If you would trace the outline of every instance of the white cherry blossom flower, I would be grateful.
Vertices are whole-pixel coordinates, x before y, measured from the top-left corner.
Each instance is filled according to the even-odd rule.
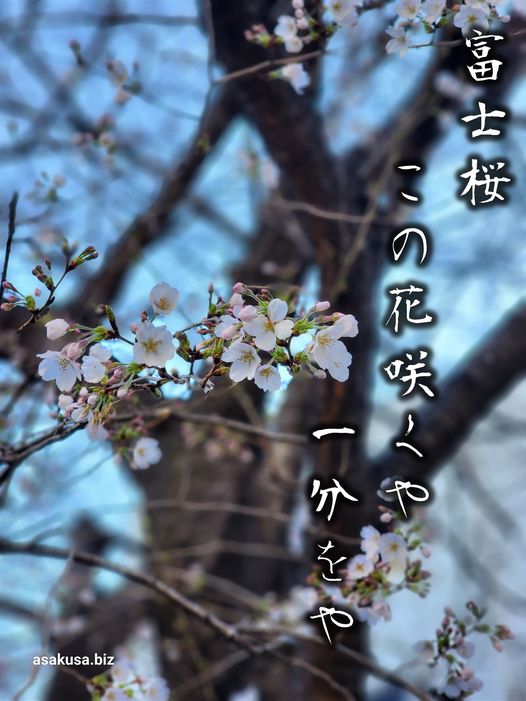
[[[215,334],[218,338],[222,338],[226,340],[232,340],[238,333],[241,326],[239,319],[227,314],[221,316],[219,322],[215,328]]]
[[[283,300],[279,299],[273,299],[268,305],[266,314],[259,314],[252,320],[244,323],[244,329],[251,335],[255,337],[255,343],[257,347],[263,350],[269,351],[274,348],[277,339],[283,340],[290,337],[294,324],[292,320],[285,319],[288,311],[287,303]]]
[[[402,58],[407,52],[407,51],[412,45],[408,34],[401,25],[396,25],[387,28],[386,33],[392,37],[386,44],[386,52],[389,54],[399,53]]]
[[[360,532],[360,535],[362,539],[361,544],[361,548],[367,558],[373,561],[377,558],[380,542],[381,533],[372,526],[363,526]]]
[[[81,379],[81,375],[78,363],[71,359],[62,351],[47,351],[42,354],[37,354],[37,357],[43,358],[38,367],[38,372],[45,381],[49,381],[54,380],[58,388],[61,392],[66,392],[72,389],[76,381]]]
[[[158,441],[156,439],[149,437],[143,437],[138,440],[133,450],[133,461],[135,466],[139,469],[145,469],[159,462],[162,456]]]
[[[406,543],[401,536],[391,533],[387,533],[380,536],[379,551],[383,562],[389,563],[390,567],[386,577],[390,583],[397,584],[402,581],[405,575],[407,551]]]
[[[290,53],[298,53],[302,50],[303,46],[303,42],[301,38],[297,36],[292,36],[287,38],[284,43],[286,51]]]
[[[99,343],[92,345],[88,354],[98,359],[102,362],[107,362],[111,359],[112,351]]]
[[[460,28],[464,36],[468,36],[474,27],[478,27],[484,30],[489,29],[489,23],[486,17],[485,11],[478,8],[462,5],[459,11],[454,18],[454,25]]]
[[[58,405],[61,410],[64,410],[75,401],[72,399],[74,398],[69,395],[64,394],[60,394],[58,398]]]
[[[86,381],[95,384],[101,381],[106,374],[107,369],[103,363],[106,362],[111,358],[111,352],[100,344],[96,344],[91,347],[89,354],[83,358],[81,369]]]
[[[261,361],[255,349],[250,345],[239,340],[231,344],[222,354],[222,360],[228,363],[232,363],[229,374],[230,379],[235,382],[239,382],[244,379],[253,379],[256,371],[261,363]]]
[[[439,20],[445,7],[445,0],[424,0],[421,8],[424,21],[430,24],[433,24]]]
[[[347,350],[343,342],[339,340],[346,328],[343,323],[339,328],[336,324],[331,327],[323,328],[317,332],[313,342],[307,350],[320,368],[327,370],[332,377],[338,381],[342,382],[347,380],[349,376],[349,367],[352,361],[352,356]]]
[[[441,685],[437,689],[438,693],[442,694],[448,698],[455,699],[460,697],[465,698],[464,694],[470,695],[480,690],[483,686],[483,682],[479,679],[475,677],[473,671],[468,667],[464,667],[459,676],[451,676]]]
[[[155,285],[152,289],[149,295],[149,299],[152,307],[155,313],[161,315],[167,315],[174,311],[178,300],[180,296],[179,291],[168,284],[163,282]]]
[[[364,555],[356,555],[350,561],[347,568],[348,575],[352,580],[357,580],[365,577],[373,571],[374,567],[373,562]]]
[[[421,9],[421,4],[420,0],[400,0],[395,7],[395,10],[399,16],[407,20],[413,21],[412,20],[416,19]]]
[[[333,326],[333,332],[338,335],[339,338],[344,337],[353,337],[357,336],[359,332],[358,327],[358,323],[354,315],[348,314],[350,315],[342,315],[336,322]]]
[[[355,6],[360,3],[356,2],[353,0],[328,0],[327,9],[336,23],[343,24],[347,20],[348,16],[355,12]]]
[[[281,380],[279,372],[276,368],[269,364],[258,367],[255,373],[254,380],[255,384],[261,389],[265,391],[276,391],[280,389],[281,384]]]
[[[405,540],[399,535],[392,533],[385,533],[380,536],[379,545],[378,549],[383,562],[390,562],[401,557],[406,557],[407,553],[407,548]]]
[[[296,35],[297,31],[296,19],[293,16],[283,15],[278,18],[278,23],[274,30],[274,34],[279,37],[283,39],[284,41]]]
[[[114,682],[118,684],[129,682],[134,679],[136,675],[132,667],[130,660],[125,657],[119,657],[111,669],[111,675]]]
[[[281,78],[289,82],[297,94],[303,94],[305,88],[310,85],[310,76],[301,63],[291,63],[286,65],[281,69],[280,74]]]
[[[154,678],[147,681],[144,687],[143,696],[146,701],[168,701],[170,692],[165,680],[161,678]]]
[[[172,337],[166,326],[155,326],[150,322],[146,321],[139,325],[136,334],[136,342],[133,348],[133,353],[135,362],[151,367],[164,367],[167,361],[172,358],[175,353],[175,348],[173,344]]]
[[[45,324],[46,330],[46,334],[48,339],[53,340],[60,338],[66,334],[70,326],[68,322],[63,319],[55,319],[50,321]]]

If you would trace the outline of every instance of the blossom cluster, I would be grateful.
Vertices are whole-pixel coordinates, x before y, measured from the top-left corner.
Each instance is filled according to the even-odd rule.
[[[292,0],[293,15],[281,15],[271,34],[263,24],[255,25],[244,34],[247,40],[261,45],[267,48],[272,46],[283,45],[287,53],[298,54],[308,45],[322,38],[330,37],[339,26],[354,26],[358,21],[358,9],[362,4],[362,0],[329,0],[326,7],[328,13],[326,22],[319,22],[305,7],[304,0]],[[282,79],[290,83],[297,93],[302,94],[304,90],[310,83],[310,77],[301,62],[290,62],[279,70],[271,72],[270,77]]]
[[[491,626],[481,621],[487,613],[473,602],[467,602],[468,614],[462,617],[457,616],[451,608],[446,608],[442,622],[437,630],[435,639],[421,641],[416,644],[415,648],[421,657],[430,667],[445,666],[444,680],[432,691],[448,699],[464,699],[470,696],[482,688],[483,682],[475,676],[473,670],[462,661],[472,658],[475,653],[475,644],[466,638],[474,633],[487,635],[495,649],[500,652],[503,648],[502,641],[514,638],[508,626],[500,625]]]
[[[295,298],[273,297],[269,291],[236,283],[228,300],[214,294],[214,288],[210,285],[207,315],[179,332],[159,322],[175,312],[180,295],[176,288],[165,282],[154,285],[149,294],[149,310],[142,311],[127,333],[122,330],[111,307],[103,307],[108,324],[88,326],[61,318],[51,319],[45,323],[47,337],[51,342],[69,336],[68,342],[58,349],[52,348],[38,354],[38,373],[44,381],[54,382],[59,391],[57,416],[62,422],[86,424],[92,438],[111,440],[119,454],[127,458],[136,469],[143,469],[160,461],[161,453],[157,441],[145,434],[144,422],[139,414],[127,422],[117,415],[116,406],[140,391],[147,390],[160,397],[165,385],[198,385],[206,394],[214,389],[214,378],[227,374],[232,382],[253,381],[262,391],[277,391],[283,386],[280,369],[294,376],[304,368],[317,378],[331,377],[340,382],[348,380],[352,356],[341,339],[358,335],[358,324],[354,316],[338,313],[326,314],[331,304],[322,301],[307,309],[300,307]],[[24,306],[32,313],[28,323],[46,315],[55,298],[56,289],[66,274],[98,254],[89,246],[78,256],[67,255],[64,273],[57,283],[51,275],[51,262],[46,259],[45,268],[37,266],[33,272],[50,293],[42,307],[37,307],[34,296],[21,294],[9,281],[3,285],[10,292],[2,308],[6,312],[17,306]],[[189,365],[189,372],[182,373],[167,364],[177,356]],[[122,358],[126,344],[132,349],[132,360]],[[295,339],[302,339],[295,350],[292,346]]]
[[[386,30],[389,39],[386,43],[386,53],[404,55],[409,48],[426,44],[415,44],[411,38],[411,30],[418,29],[429,35],[437,31],[441,26],[452,23],[466,36],[476,27],[487,31],[491,20],[509,22],[509,16],[499,14],[498,7],[504,0],[466,0],[449,8],[445,0],[399,0],[395,5],[396,19]],[[373,9],[375,5],[365,3],[361,0],[328,0],[321,18],[314,17],[305,7],[304,0],[292,0],[292,13],[280,16],[272,33],[262,24],[254,25],[244,33],[247,40],[267,48],[282,45],[288,54],[297,55],[312,43],[328,40],[341,27],[352,27],[357,24],[361,13]],[[287,81],[299,95],[310,85],[310,77],[299,55],[297,61],[293,58],[282,67],[269,73],[270,79],[281,79]]]
[[[311,576],[309,581],[318,588],[320,598],[330,599],[336,606],[343,606],[351,608],[359,620],[374,625],[380,620],[391,620],[391,610],[386,598],[405,588],[424,598],[428,592],[430,573],[423,569],[421,559],[412,557],[418,550],[425,557],[429,557],[429,550],[422,540],[421,535],[422,524],[416,522],[404,530],[397,528],[391,532],[381,533],[372,525],[364,526],[360,532],[362,553],[351,558],[345,569],[341,571],[342,582],[337,585],[327,585],[316,570]]]
[[[168,701],[170,694],[166,681],[160,677],[149,677],[137,673],[131,660],[125,657],[120,657],[110,669],[105,674],[99,675],[90,680],[88,690],[93,701],[149,701]]]
[[[485,30],[489,29],[489,20],[509,21],[509,16],[499,15],[497,7],[503,0],[464,0],[463,4],[455,5],[451,10],[447,6],[445,0],[399,0],[395,6],[397,17],[395,23],[385,31],[391,38],[386,45],[386,52],[391,53],[398,53],[403,56],[414,44],[410,36],[410,31],[419,27],[429,34],[434,33],[439,27],[451,22],[462,31],[463,36],[468,36],[475,27]]]

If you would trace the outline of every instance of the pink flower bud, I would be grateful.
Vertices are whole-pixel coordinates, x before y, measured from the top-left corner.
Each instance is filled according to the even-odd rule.
[[[242,294],[243,293],[245,289],[245,285],[243,283],[239,282],[238,282],[233,285],[232,289],[234,293]]]
[[[67,344],[61,351],[71,360],[77,360],[84,352],[86,345],[87,341],[80,341]]]
[[[35,288],[34,291],[34,296],[36,297],[40,297],[41,295],[41,290],[39,288]]]
[[[128,392],[128,388],[126,387],[120,387],[117,391],[117,397],[120,399],[122,399],[127,396]]]
[[[2,284],[3,288],[6,289],[15,290],[14,286],[9,282],[8,281],[4,281]]]
[[[95,406],[98,402],[99,398],[97,394],[94,393],[88,396],[87,403],[91,406]]]
[[[248,305],[239,311],[238,318],[242,321],[249,321],[255,318],[258,313],[258,309],[254,306]]]
[[[87,388],[86,387],[82,387],[79,392],[79,397],[84,398],[86,398],[89,393]]]
[[[130,327],[131,332],[135,334],[137,333],[138,328],[138,324],[134,323],[132,323]]]
[[[390,523],[393,519],[393,514],[390,512],[384,512],[380,517],[380,521],[384,523]]]
[[[329,301],[320,301],[315,305],[315,309],[317,312],[321,312],[325,311],[331,307],[329,306],[331,306]]]
[[[238,332],[236,325],[232,324],[224,330],[222,331],[221,336],[224,340],[230,340],[235,337]]]
[[[234,293],[231,297],[229,301],[229,305],[232,309],[233,308],[240,305],[242,306],[243,304],[243,299],[240,293]]]
[[[293,0],[292,5],[293,8],[297,10],[300,9],[302,9],[304,6],[304,0]]]

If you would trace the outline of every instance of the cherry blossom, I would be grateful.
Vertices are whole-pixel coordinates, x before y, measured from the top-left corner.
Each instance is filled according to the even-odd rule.
[[[254,380],[255,384],[261,389],[265,391],[275,391],[280,389],[281,383],[281,379],[278,370],[270,364],[266,364],[258,367],[255,373]]]
[[[338,381],[342,382],[347,380],[349,376],[349,367],[352,362],[352,356],[347,350],[344,344],[338,339],[347,334],[347,322],[343,322],[344,316],[340,327],[337,326],[339,322],[334,325],[335,326],[322,328],[316,335],[312,344],[308,347],[307,351],[321,368],[328,371],[331,376]]]
[[[420,0],[400,0],[395,7],[395,9],[398,15],[403,18],[410,21],[416,19],[420,11],[421,7]]]
[[[379,531],[372,526],[365,526],[360,530],[360,535],[362,539],[361,544],[361,548],[367,558],[371,560],[375,560],[377,556],[379,548],[381,535]]]
[[[289,82],[295,91],[299,94],[303,94],[305,88],[310,85],[310,77],[309,75],[301,63],[289,63],[281,69],[279,74],[281,78]]]
[[[294,325],[293,321],[285,318],[288,311],[288,305],[284,300],[278,299],[273,299],[268,305],[266,314],[259,314],[250,321],[244,323],[244,329],[251,335],[255,337],[255,343],[257,347],[263,350],[269,351],[274,348],[277,339],[284,340],[290,337]]]
[[[274,34],[284,40],[284,41],[296,35],[297,31],[296,19],[293,16],[283,15],[278,18],[278,22],[274,30]]]
[[[357,580],[367,576],[374,570],[374,563],[364,555],[356,555],[351,560],[347,568],[347,573],[350,578],[354,580]]]
[[[118,657],[111,669],[111,677],[115,683],[126,683],[131,681],[136,676],[129,659],[125,657]]]
[[[167,315],[173,312],[175,308],[180,295],[178,290],[167,283],[162,282],[155,285],[150,292],[149,299],[154,312],[159,315]]]
[[[238,335],[241,328],[241,321],[230,315],[226,314],[220,317],[220,321],[215,328],[215,335],[226,340],[231,340],[237,335]]]
[[[379,545],[379,552],[383,562],[390,564],[389,571],[386,576],[389,582],[397,584],[405,578],[407,551],[407,545],[402,537],[393,533],[381,534]]]
[[[138,440],[133,450],[133,461],[135,466],[139,469],[145,469],[159,462],[162,456],[158,441],[150,437],[143,437]]]
[[[485,11],[475,7],[471,7],[467,5],[462,5],[459,11],[454,18],[454,25],[460,28],[464,36],[468,36],[474,27],[478,27],[484,30],[487,30],[489,26]]]
[[[328,0],[327,9],[336,23],[341,24],[349,24],[352,22],[357,20],[356,5],[361,4],[360,2],[356,2],[353,0]]]
[[[433,24],[441,18],[443,11],[445,7],[445,0],[424,0],[421,7],[423,20],[429,24]]]
[[[386,45],[386,51],[390,54],[398,53],[403,57],[411,46],[411,42],[407,33],[402,25],[396,25],[387,28],[386,32],[391,38]]]
[[[101,381],[106,374],[107,367],[103,364],[111,359],[111,352],[100,344],[96,344],[91,347],[89,354],[83,358],[81,369],[86,381],[95,384]]]
[[[480,690],[483,686],[483,682],[475,676],[473,670],[467,667],[464,667],[459,676],[449,676],[443,684],[438,687],[437,691],[448,698],[455,699],[465,695],[464,694],[470,695]]]
[[[73,387],[76,381],[82,378],[79,366],[75,361],[70,359],[66,353],[62,351],[47,351],[42,354],[37,354],[37,357],[43,358],[38,367],[38,372],[45,381],[55,380],[57,386],[60,391],[70,391]]]
[[[60,338],[66,334],[70,327],[69,323],[63,319],[55,319],[50,321],[45,324],[46,330],[46,334],[48,339],[53,340]]]
[[[229,374],[230,379],[235,382],[239,382],[244,379],[253,379],[256,371],[261,363],[261,361],[255,349],[250,345],[241,341],[235,341],[222,353],[222,360],[228,363],[232,363]]]
[[[358,323],[354,315],[349,314],[347,315],[336,315],[337,320],[333,327],[333,333],[338,335],[338,337],[355,337],[359,334]]]
[[[74,398],[69,395],[64,394],[60,394],[58,398],[58,405],[61,410],[65,410],[70,405],[74,402]]]
[[[136,342],[133,349],[134,360],[139,364],[143,364],[149,367],[164,367],[167,361],[172,358],[175,353],[175,348],[172,341],[172,336],[165,326],[154,326],[151,322],[145,321],[139,325],[136,334]]]

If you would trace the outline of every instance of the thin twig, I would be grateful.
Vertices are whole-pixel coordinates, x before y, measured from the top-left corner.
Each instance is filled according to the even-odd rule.
[[[113,572],[128,580],[141,585],[155,592],[192,617],[209,627],[227,641],[246,651],[250,656],[265,655],[278,660],[288,666],[303,668],[313,676],[319,678],[349,701],[354,701],[354,696],[325,672],[300,659],[287,656],[275,650],[276,641],[261,645],[254,645],[235,627],[223,621],[211,612],[192,601],[176,590],[158,579],[105,559],[93,554],[79,551],[75,552],[66,549],[43,545],[32,542],[15,543],[0,537],[0,554],[24,554],[57,559],[66,559],[92,567],[96,567]]]
[[[234,71],[219,78],[214,82],[217,84],[221,84],[256,73],[263,70],[290,64],[293,63],[300,63],[303,61],[312,60],[328,53],[319,50],[299,55],[295,57],[290,57],[279,59],[270,59],[246,68]]]
[[[1,278],[0,303],[3,299],[4,289],[3,284],[7,279],[7,275],[12,243],[16,228],[16,213],[18,198],[18,193],[14,192],[10,201],[8,212],[8,234],[6,244],[6,249]]]

